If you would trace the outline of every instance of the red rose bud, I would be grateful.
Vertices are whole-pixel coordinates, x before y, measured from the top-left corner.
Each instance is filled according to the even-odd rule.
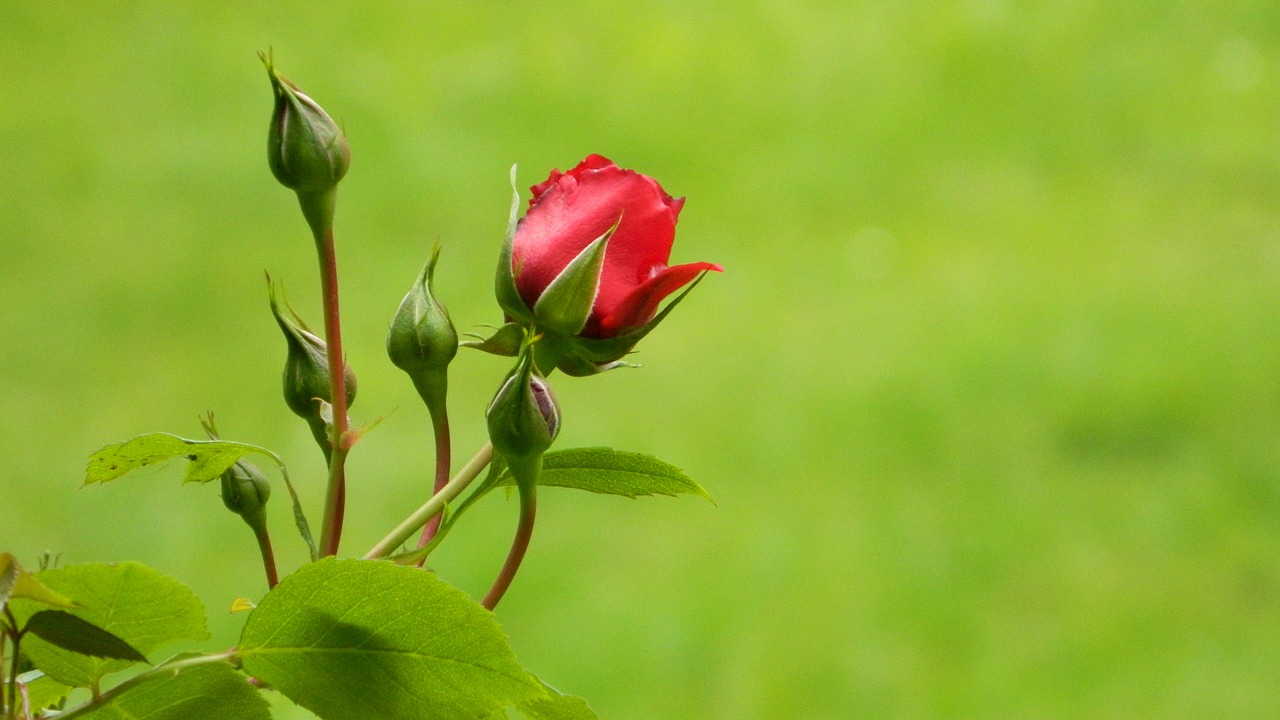
[[[720,265],[704,262],[668,266],[678,215],[685,200],[671,198],[653,178],[619,167],[600,155],[590,155],[566,174],[554,170],[546,181],[532,187],[528,212],[511,228],[499,270],[498,299],[508,316],[515,321],[533,324],[548,336],[538,364],[547,356],[567,374],[587,374],[612,366],[666,315],[657,311],[662,300],[696,280],[704,271],[722,271]]]
[[[350,153],[344,133],[323,109],[285,77],[277,73],[269,55],[259,54],[267,69],[275,98],[268,139],[268,160],[272,173],[283,185],[300,193],[319,193],[333,189],[346,173],[350,163]]]
[[[272,312],[287,341],[288,348],[283,377],[283,393],[287,405],[295,414],[309,422],[317,433],[317,441],[324,437],[325,414],[321,403],[331,404],[331,393],[326,343],[307,329],[305,325],[290,308],[288,316],[283,312],[273,285],[270,289],[270,303]],[[348,408],[354,400],[356,389],[356,378],[350,366],[344,366]],[[327,439],[321,445],[327,447]]]
[[[554,440],[560,428],[559,408],[549,385],[536,371],[533,361],[532,343],[526,343],[520,354],[516,365],[504,381],[486,411],[490,439],[495,451],[514,461],[538,461]]]
[[[387,337],[387,351],[392,363],[410,375],[424,398],[439,396],[443,401],[446,369],[457,353],[458,338],[446,308],[435,298],[432,288],[434,270],[439,258],[440,249],[437,245],[430,259],[405,297],[391,323]]]

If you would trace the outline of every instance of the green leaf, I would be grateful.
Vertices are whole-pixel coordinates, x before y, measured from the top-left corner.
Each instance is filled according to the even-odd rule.
[[[58,647],[81,654],[101,658],[112,658],[137,662],[146,662],[146,657],[120,638],[82,619],[64,611],[45,610],[37,612],[26,622],[24,630]]]
[[[19,577],[21,570],[14,556],[8,552],[2,552],[0,556],[0,609],[5,607]]]
[[[160,465],[177,457],[185,457],[189,462],[183,482],[207,482],[217,479],[238,460],[251,453],[272,454],[265,450],[248,444],[219,440],[202,441],[185,439],[166,433],[153,433],[136,437],[128,441],[105,446],[91,456],[86,470],[85,485],[109,482],[141,468]]]
[[[517,704],[513,709],[527,720],[598,720],[598,717],[583,698],[563,695],[549,686],[543,684],[546,696]],[[483,720],[509,720],[508,710],[503,708]]]
[[[30,708],[34,713],[48,708],[59,707],[73,689],[68,686],[58,683],[39,670],[33,670],[19,675],[17,679],[23,690],[24,696],[28,699]]]
[[[138,563],[85,564],[44,571],[38,574],[39,581],[58,592],[76,598],[79,604],[72,614],[118,637],[145,655],[168,643],[183,640],[204,640],[208,638],[203,607],[194,594],[182,584]],[[36,636],[24,640],[22,650],[37,666],[58,682],[75,687],[90,687],[104,675],[130,667],[132,663],[126,660],[94,658],[64,649]],[[36,604],[15,600],[12,607],[20,622],[24,622],[43,609]]]
[[[502,707],[542,696],[541,684],[518,665],[493,615],[432,573],[383,561],[340,560],[329,558],[304,567],[268,593],[251,614],[242,633],[239,653],[245,672],[264,681],[300,705],[327,719],[378,718],[385,720],[449,720],[466,717],[480,718]]]
[[[48,605],[70,609],[78,606],[73,600],[50,589],[44,585],[33,575],[20,567],[15,560],[10,566],[16,570],[16,576],[9,593],[10,599],[26,599]]]
[[[226,664],[210,664],[183,669],[175,675],[145,682],[122,693],[100,707],[81,717],[93,720],[270,720],[269,705],[259,692],[247,683],[245,676]]]
[[[543,686],[547,694],[545,697],[532,700],[516,705],[517,709],[530,720],[598,720],[598,716],[592,710],[583,698],[563,695],[545,684]]]
[[[189,461],[183,482],[209,482],[218,478],[244,456],[255,453],[267,456],[275,463],[282,476],[291,497],[295,523],[314,560],[317,555],[315,545],[297,493],[290,480],[285,465],[275,453],[251,444],[220,440],[199,441],[186,439],[164,433],[155,433],[136,437],[126,442],[108,445],[92,455],[86,470],[85,485],[110,482],[140,468],[160,465],[179,456],[185,457]],[[211,431],[213,426],[206,424],[206,429]]]
[[[677,467],[647,455],[598,447],[574,449],[545,453],[538,485],[579,489],[601,494],[617,495],[632,498],[656,495],[675,496],[684,494],[702,497],[715,504],[708,492]],[[508,471],[501,478],[499,485],[515,485],[515,480]]]

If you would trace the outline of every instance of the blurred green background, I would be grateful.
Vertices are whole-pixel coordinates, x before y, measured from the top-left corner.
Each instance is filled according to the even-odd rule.
[[[1280,9],[1275,2],[962,2],[332,3],[6,2],[0,8],[0,544],[31,565],[47,549],[69,562],[140,560],[193,586],[211,612],[214,649],[232,644],[243,618],[227,611],[233,598],[264,591],[251,536],[208,487],[181,487],[176,467],[104,487],[77,489],[86,455],[104,444],[158,429],[195,437],[199,413],[214,410],[224,435],[272,447],[285,455],[315,517],[321,502],[321,461],[306,429],[278,400],[283,341],[267,310],[263,270],[282,280],[299,312],[320,324],[313,251],[293,197],[270,178],[263,150],[272,97],[256,52],[273,46],[279,67],[346,124],[354,158],[337,214],[347,349],[360,381],[356,421],[390,415],[351,456],[346,553],[362,552],[423,499],[431,462],[426,413],[381,350],[386,323],[436,240],[445,248],[437,285],[463,330],[499,320],[490,282],[509,202],[508,167],[519,162],[522,189],[596,151],[658,178],[672,194],[687,196],[673,260],[724,263],[641,348],[642,369],[556,382],[566,420],[559,446],[607,445],[654,454],[684,468],[718,499],[617,500],[548,490],[533,550],[499,614],[523,663],[562,690],[586,697],[603,718],[1255,718],[1280,716]],[[514,524],[515,504],[494,498],[437,555],[442,575],[478,596],[500,564]],[[507,362],[470,352],[457,363],[451,402],[459,456],[483,442],[481,414]],[[284,565],[304,559],[282,501],[271,518]],[[280,717],[307,717],[280,700]]]

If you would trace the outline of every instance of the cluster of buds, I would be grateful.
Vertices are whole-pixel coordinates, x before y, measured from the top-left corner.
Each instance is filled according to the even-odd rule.
[[[508,562],[483,603],[491,608],[503,594],[524,554],[533,525],[536,489],[543,458],[560,431],[561,413],[546,377],[556,369],[570,376],[591,375],[628,364],[623,360],[708,271],[721,271],[720,265],[703,262],[669,266],[677,219],[684,202],[667,194],[655,179],[620,167],[601,156],[592,154],[568,172],[552,171],[547,180],[534,186],[526,215],[520,217],[517,191],[497,270],[496,297],[506,321],[491,337],[462,344],[516,359],[485,412],[491,448],[514,476],[521,498],[521,520]],[[337,185],[349,169],[350,153],[343,131],[317,103],[276,72],[269,57],[264,56],[275,99],[268,140],[268,163],[277,180],[296,193],[321,251],[327,341],[311,331],[271,287],[271,310],[289,345],[282,383],[287,406],[308,423],[331,465],[323,553],[336,551],[343,499],[342,463],[347,450],[345,409],[355,398],[355,378],[341,357],[337,320],[336,270],[332,244],[332,224]],[[435,490],[439,494],[449,478],[449,435],[446,408],[448,369],[459,348],[458,335],[443,304],[435,297],[434,276],[440,252],[437,246],[393,316],[385,344],[390,361],[408,375],[431,414],[436,433],[437,468]],[[248,520],[269,494],[250,468],[238,465],[224,475],[224,502]],[[428,522],[420,547],[425,555],[435,527]],[[684,292],[659,311],[661,302],[683,288]]]

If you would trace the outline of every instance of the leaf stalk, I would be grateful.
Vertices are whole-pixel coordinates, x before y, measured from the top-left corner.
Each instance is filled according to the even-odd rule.
[[[364,555],[364,559],[374,559],[384,557],[401,545],[432,518],[443,511],[447,503],[454,499],[474,481],[493,458],[493,446],[487,442],[476,454],[448,483],[381,540]]]
[[[236,663],[238,650],[233,648],[224,652],[172,660],[145,671],[104,692],[97,694],[89,701],[64,714],[59,715],[59,720],[69,720],[89,714],[128,691],[149,681],[175,675],[187,668],[222,662]]]

